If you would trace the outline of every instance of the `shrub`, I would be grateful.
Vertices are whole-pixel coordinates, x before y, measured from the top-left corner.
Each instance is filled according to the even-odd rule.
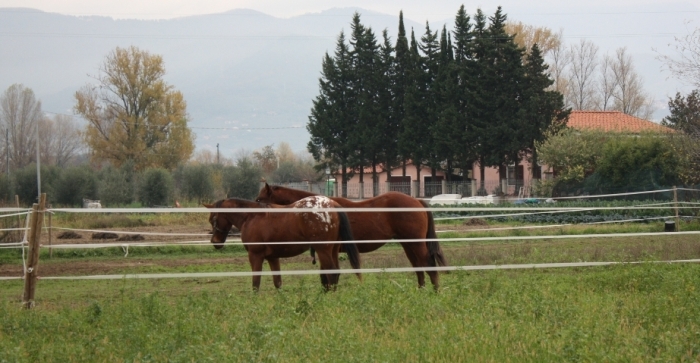
[[[258,195],[260,182],[262,175],[262,169],[247,158],[240,159],[235,167],[228,167],[224,169],[223,180],[224,189],[228,197],[233,197],[247,199],[254,199]]]
[[[190,200],[196,200],[200,202],[203,200],[211,200],[214,196],[213,165],[195,165],[181,166],[175,171],[174,175],[179,195]]]
[[[37,180],[37,169],[36,164],[30,164],[16,171],[14,174],[16,184],[16,192],[22,202],[26,204],[31,204],[37,201],[38,197]],[[41,192],[46,194],[51,201],[55,198],[54,187],[53,183],[57,182],[60,178],[62,169],[51,166],[50,167],[42,165],[40,169],[41,177]]]
[[[170,205],[169,200],[173,197],[174,185],[172,175],[167,170],[159,168],[152,168],[146,170],[143,175],[139,187],[139,199],[145,206],[157,206]]]
[[[102,169],[99,174],[98,193],[99,198],[103,206],[128,205],[134,201],[135,191],[135,173],[131,164],[128,163],[119,168],[108,166]]]
[[[60,178],[56,184],[54,200],[61,205],[81,206],[83,198],[92,199],[97,199],[98,182],[96,177],[92,170],[87,166],[73,167],[67,169],[62,172]]]

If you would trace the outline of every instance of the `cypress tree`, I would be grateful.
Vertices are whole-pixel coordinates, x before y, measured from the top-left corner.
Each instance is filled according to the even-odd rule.
[[[467,14],[463,5],[461,5],[456,15],[454,29],[452,33],[454,38],[454,58],[456,62],[460,63],[472,58],[472,51],[473,36],[470,22],[470,18]]]
[[[423,59],[422,86],[424,90],[423,99],[423,109],[422,109],[424,128],[427,132],[424,135],[423,140],[427,165],[431,167],[431,176],[435,177],[436,173],[436,169],[440,167],[440,159],[437,157],[435,141],[430,131],[437,122],[439,106],[439,99],[437,85],[437,78],[440,66],[441,48],[438,38],[438,31],[432,32],[427,21],[425,31],[418,46],[423,54]]]
[[[398,157],[398,144],[399,122],[398,113],[395,108],[397,104],[395,91],[397,86],[393,83],[397,80],[395,67],[396,63],[393,55],[394,49],[391,44],[386,28],[383,32],[383,43],[380,48],[379,72],[380,84],[378,97],[381,122],[380,129],[381,127],[382,142],[381,155],[378,157],[383,161],[388,180],[390,180],[391,170],[396,164]]]
[[[381,56],[375,35],[371,28],[361,25],[359,13],[355,13],[351,26],[353,31],[350,43],[354,47],[351,52],[353,67],[354,92],[357,96],[354,131],[347,143],[355,150],[352,164],[360,173],[360,182],[364,182],[364,167],[369,164],[373,169],[373,180],[376,180],[376,166],[379,162],[383,142],[382,117],[378,96],[381,89],[385,86],[383,76],[379,65]]]
[[[459,162],[460,170],[471,170],[476,154],[475,148],[478,142],[478,135],[475,131],[475,126],[473,120],[475,113],[474,109],[475,105],[473,98],[476,78],[480,75],[475,70],[477,65],[475,61],[475,37],[470,18],[462,5],[456,14],[453,33],[454,43],[453,47],[454,51],[453,74],[455,89],[453,93],[456,115],[456,128],[460,137],[458,143],[462,144],[455,149],[455,157]],[[486,24],[482,22],[483,27]]]
[[[474,157],[480,164],[480,185],[483,190],[485,179],[485,169],[491,146],[487,143],[486,134],[489,130],[490,122],[489,106],[488,101],[491,95],[486,92],[490,83],[489,64],[487,57],[489,50],[489,43],[487,37],[487,30],[486,17],[481,9],[477,9],[474,19],[474,27],[472,33],[471,46],[467,55],[467,61],[468,67],[461,67],[463,80],[468,82],[463,94],[468,106],[464,108],[466,117],[469,121],[469,146],[473,152]]]
[[[344,33],[342,31],[338,37],[334,58],[332,58],[326,53],[322,62],[322,70],[319,82],[319,95],[314,99],[307,128],[311,136],[307,148],[317,162],[323,162],[324,167],[332,164],[340,166],[343,178],[343,195],[346,195],[347,168],[353,151],[346,141],[354,131],[352,122],[347,122],[353,118],[353,107],[355,100],[352,86],[350,54],[345,39]]]
[[[410,69],[411,65],[409,45],[404,26],[402,10],[399,15],[399,24],[398,35],[395,48],[393,87],[394,102],[393,113],[398,129],[396,135],[403,135],[406,115],[405,108],[405,100],[410,81]],[[403,176],[406,175],[405,165],[408,158],[409,158],[401,147],[401,145],[397,145],[398,149],[398,157],[402,163],[403,167]],[[397,139],[397,143],[401,144],[400,136]]]
[[[453,167],[452,162],[459,153],[461,146],[462,131],[459,127],[456,94],[457,87],[451,42],[448,38],[447,30],[444,26],[440,37],[440,52],[438,73],[433,88],[435,95],[435,107],[436,122],[431,129],[433,144],[434,159],[438,162],[445,162],[447,177],[450,181]]]
[[[519,163],[521,145],[518,135],[520,122],[518,118],[521,106],[524,77],[522,58],[523,51],[505,31],[506,16],[499,7],[494,15],[490,17],[488,28],[484,31],[483,13],[478,11],[476,17],[476,38],[477,75],[474,89],[471,95],[476,100],[475,121],[479,140],[477,146],[483,181],[483,171],[485,166],[500,167],[501,178],[505,178],[505,168],[509,162]]]
[[[422,166],[428,158],[430,144],[427,141],[426,135],[429,135],[429,126],[426,115],[426,95],[427,93],[424,70],[424,65],[425,61],[418,51],[418,46],[412,30],[409,54],[410,64],[408,70],[407,88],[404,101],[405,115],[402,129],[399,138],[399,146],[401,155],[405,159],[411,160],[416,169],[417,174],[417,178],[420,182],[420,174]]]

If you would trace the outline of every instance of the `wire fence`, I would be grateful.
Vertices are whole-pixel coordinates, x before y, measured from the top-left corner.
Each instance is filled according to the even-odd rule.
[[[614,223],[627,223],[669,220],[682,216],[698,218],[700,190],[691,188],[677,188],[648,191],[558,198],[561,202],[572,199],[584,199],[589,201],[612,200],[624,201],[634,197],[642,201],[623,206],[597,205],[587,207],[577,206],[541,206],[537,205],[476,207],[472,206],[434,207],[429,209],[434,213],[473,213],[468,216],[447,216],[435,220],[530,216],[546,214],[599,213],[610,211],[629,211],[652,210],[662,214],[643,218],[630,218],[612,221],[600,221],[580,224],[590,225]],[[606,238],[632,238],[646,236],[668,236],[668,232],[647,232],[643,233],[569,234],[527,236],[492,236],[449,238],[439,238],[434,241],[440,242],[513,241],[536,239],[540,240]],[[50,248],[65,249],[121,248],[127,258],[129,248],[164,246],[210,246],[209,240],[204,238],[178,241],[108,242],[52,245]],[[107,214],[122,213],[211,213],[213,209],[201,208],[111,208],[96,209],[74,208],[48,208],[45,213],[103,213]],[[463,270],[477,269],[559,267],[574,266],[570,264],[523,264],[506,266],[454,266],[434,268],[419,267],[413,268],[357,269],[339,270],[338,273],[377,273],[400,272]],[[251,209],[219,208],[216,212],[263,212],[272,213],[342,211],[351,212],[403,212],[424,211],[424,208],[344,208],[334,209],[312,208],[282,209]],[[167,233],[143,232],[96,229],[76,229],[63,226],[45,226],[44,231],[109,232],[126,235],[143,234],[152,236],[183,237],[208,237],[210,233]],[[129,275],[123,274],[98,276],[43,276],[44,279],[88,279],[136,278],[194,277],[198,274],[149,274]],[[27,244],[28,218],[24,218],[24,227],[0,228],[0,232],[22,231],[20,240],[1,243],[0,248],[22,249],[24,255]],[[28,210],[16,208],[0,209],[0,220],[10,220],[16,217],[26,217]],[[403,243],[410,242],[423,243],[432,239],[398,239],[354,241],[358,243]],[[487,230],[493,231],[500,230],[562,227],[570,224],[548,224],[507,227]],[[274,274],[269,272],[221,272],[211,276],[249,276]],[[318,274],[319,270],[296,270],[273,273],[281,275],[306,274]],[[289,241],[264,244],[330,243],[334,241]],[[575,266],[595,266],[621,263],[612,261],[579,264]],[[649,203],[649,194],[666,198],[665,202]],[[674,235],[697,235],[700,231],[679,231]],[[1,276],[2,280],[23,278],[20,276]],[[669,262],[699,262],[696,260],[678,260]],[[247,240],[246,244],[263,244]],[[233,243],[241,243],[240,239],[232,239]],[[41,249],[50,247],[42,244]]]

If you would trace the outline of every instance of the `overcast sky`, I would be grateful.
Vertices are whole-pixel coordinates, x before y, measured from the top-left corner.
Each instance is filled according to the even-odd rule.
[[[556,12],[580,12],[585,9],[587,13],[612,6],[619,7],[627,7],[631,12],[643,5],[677,4],[682,3],[700,8],[700,0],[678,1],[674,0],[588,0],[580,2],[557,0],[516,1],[512,0],[496,1],[490,0],[468,1],[440,0],[436,1],[414,0],[393,1],[385,0],[338,0],[334,1],[320,0],[287,1],[277,0],[108,0],[0,0],[0,7],[29,7],[51,12],[74,15],[97,15],[108,16],[119,19],[129,18],[142,19],[165,19],[199,14],[216,13],[239,8],[247,8],[257,10],[278,17],[287,17],[325,10],[334,7],[359,7],[389,14],[395,14],[402,9],[406,17],[418,21],[438,21],[452,17],[462,3],[471,13],[475,8],[480,7],[489,12],[500,4],[511,14],[514,9],[519,13],[534,13],[545,14],[549,9]]]
[[[662,117],[667,99],[678,91],[685,93],[690,89],[680,81],[669,79],[657,57],[659,53],[672,55],[674,37],[682,37],[700,24],[700,0],[587,0],[583,1],[545,0],[524,1],[520,0],[483,0],[469,1],[439,0],[435,1],[415,0],[392,1],[386,0],[310,0],[292,1],[270,0],[33,0],[0,0],[0,8],[23,7],[69,15],[84,16],[94,15],[111,17],[117,19],[169,19],[195,15],[219,13],[235,9],[252,9],[280,18],[286,18],[309,13],[318,13],[331,8],[356,7],[396,16],[402,9],[406,18],[421,23],[429,21],[432,29],[439,29],[443,22],[451,22],[460,6],[464,4],[470,16],[480,7],[488,15],[492,14],[498,5],[502,6],[509,19],[562,32],[564,41],[569,44],[578,43],[580,39],[592,41],[600,48],[599,55],[613,54],[617,48],[626,47],[633,58],[637,69],[644,79],[645,88],[651,92],[661,113],[656,118]],[[363,20],[371,15],[363,13]],[[419,35],[424,29],[417,29]]]

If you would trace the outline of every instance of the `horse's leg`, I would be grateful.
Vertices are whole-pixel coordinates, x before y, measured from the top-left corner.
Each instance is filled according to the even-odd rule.
[[[279,258],[267,258],[267,260],[270,266],[271,271],[275,271],[280,272],[280,263]],[[282,284],[282,282],[281,275],[275,274],[273,276],[273,281],[274,285],[277,289],[281,288]]]
[[[420,244],[419,242],[402,242],[401,245],[405,253],[411,264],[415,268],[420,267],[424,267],[420,262],[421,260],[418,255],[416,250]],[[418,286],[422,288],[425,286],[425,276],[423,271],[415,271],[418,282]]]
[[[333,253],[334,245],[324,245],[323,247],[317,246],[316,250],[321,267],[322,272],[325,270],[334,270],[339,268],[334,262]],[[322,282],[327,291],[329,290],[337,285],[339,278],[339,273],[327,274],[322,273]],[[324,275],[325,277],[325,283],[324,280]]]
[[[436,291],[439,289],[439,272],[437,271],[426,271],[429,276],[430,279],[433,286]],[[428,259],[430,259],[431,258],[429,254],[425,257]]]
[[[433,258],[432,258],[428,247],[426,243],[413,243],[412,246],[415,254],[418,267],[435,267],[435,263]],[[439,272],[432,270],[428,270],[427,273],[435,290],[439,290]],[[419,278],[419,284],[424,288],[424,281],[423,274],[421,271]]]
[[[249,253],[249,261],[253,272],[258,272],[262,271],[262,267],[264,259],[262,255],[253,254]],[[261,276],[259,275],[254,275],[252,278],[252,282],[253,290],[258,291],[260,286]]]
[[[340,265],[339,260],[339,255],[341,247],[341,245],[339,244],[334,244],[332,247],[332,260],[334,264],[338,269]]]

